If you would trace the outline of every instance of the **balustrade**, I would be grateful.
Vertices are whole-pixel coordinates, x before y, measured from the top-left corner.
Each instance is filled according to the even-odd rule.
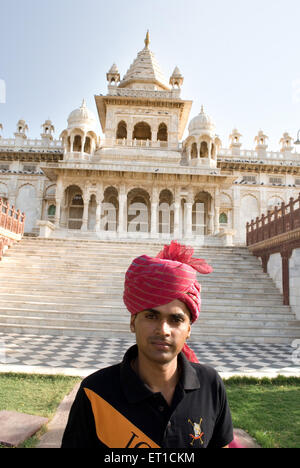
[[[14,236],[10,236],[10,233],[22,237],[24,233],[25,214],[20,212],[20,210],[16,210],[14,206],[10,206],[8,202],[4,202],[0,197],[0,261],[2,257],[3,251],[5,246],[10,246],[14,241]]]
[[[288,204],[282,203],[280,207],[275,207],[274,211],[268,211],[267,215],[263,214],[261,218],[257,217],[255,221],[253,220],[246,225],[247,233],[247,247],[255,244],[296,229],[300,228],[300,193],[299,196],[296,200],[294,198],[290,198],[290,202]]]
[[[298,199],[291,198],[287,205],[283,202],[280,207],[275,207],[274,211],[268,211],[267,215],[263,214],[260,218],[258,217],[246,225],[247,233],[247,245],[254,255],[261,258],[264,272],[267,273],[267,268],[270,255],[280,253],[282,260],[282,283],[284,299],[284,305],[290,305],[289,276],[289,260],[295,248],[300,248],[300,193]]]

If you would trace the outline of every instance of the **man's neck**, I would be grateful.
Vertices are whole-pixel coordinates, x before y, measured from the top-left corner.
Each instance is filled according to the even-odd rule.
[[[172,362],[161,364],[149,360],[143,354],[139,353],[136,359],[133,367],[141,379],[154,393],[161,392],[164,396],[167,402],[171,405],[172,398],[180,375],[177,357]]]

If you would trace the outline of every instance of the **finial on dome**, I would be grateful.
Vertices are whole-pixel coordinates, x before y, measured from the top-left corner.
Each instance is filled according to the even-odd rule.
[[[81,108],[86,108],[86,102],[84,98],[83,99],[82,103]]]
[[[205,106],[201,105],[201,112],[203,115],[204,111],[204,107]]]
[[[147,32],[146,37],[144,41],[145,43],[145,47],[148,48],[149,48],[150,41],[149,30],[147,30]]]

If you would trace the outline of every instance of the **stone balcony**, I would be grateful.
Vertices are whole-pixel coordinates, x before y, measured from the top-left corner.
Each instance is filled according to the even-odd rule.
[[[158,149],[176,151],[182,151],[182,143],[171,143],[167,141],[154,141],[148,140],[126,139],[107,138],[102,140],[101,139],[101,143],[100,147],[115,147],[122,148],[120,147],[133,148],[154,149]]]

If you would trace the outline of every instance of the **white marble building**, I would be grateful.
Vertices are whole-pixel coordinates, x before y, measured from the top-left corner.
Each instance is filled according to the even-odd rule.
[[[216,132],[215,123],[203,107],[198,114],[190,118],[192,101],[182,100],[180,96],[184,79],[177,66],[168,81],[163,75],[150,47],[148,33],[143,47],[122,79],[115,63],[107,73],[108,89],[106,95],[96,95],[95,100],[104,138],[100,138],[96,130],[96,116],[87,108],[84,99],[81,106],[70,113],[66,127],[60,134],[59,140],[54,139],[54,126],[48,119],[42,126],[41,140],[28,139],[28,124],[23,120],[19,120],[14,138],[7,138],[2,135],[4,131],[0,123],[0,196],[26,213],[25,232],[56,237],[82,237],[106,239],[180,239],[195,243],[244,244],[246,235],[246,222],[299,194],[300,184],[300,154],[295,151],[292,137],[286,133],[280,138],[278,152],[268,151],[268,138],[261,129],[255,138],[255,147],[248,150],[242,148],[242,136],[236,128],[229,137],[229,147],[224,147]],[[188,137],[182,138],[188,124]]]

